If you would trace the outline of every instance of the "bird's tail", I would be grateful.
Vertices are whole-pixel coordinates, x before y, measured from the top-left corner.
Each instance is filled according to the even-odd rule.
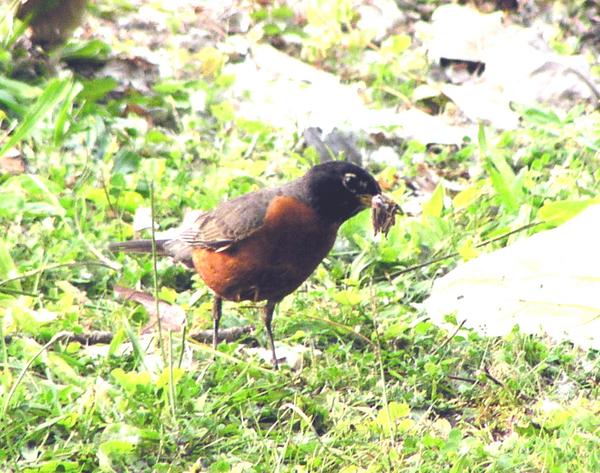
[[[139,240],[134,240],[119,242],[113,242],[109,244],[109,250],[114,252],[121,251],[131,253],[152,253],[152,240],[148,239],[137,239]],[[165,244],[168,240],[155,240],[156,244],[156,253],[159,255],[166,255]]]

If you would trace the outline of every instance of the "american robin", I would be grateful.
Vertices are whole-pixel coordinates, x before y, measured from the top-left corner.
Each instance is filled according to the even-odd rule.
[[[213,349],[217,346],[223,299],[234,301],[266,301],[262,316],[269,340],[274,368],[278,367],[271,325],[275,305],[302,284],[311,274],[332,248],[339,228],[342,223],[381,199],[381,188],[373,177],[361,167],[347,162],[333,161],[314,166],[302,177],[279,187],[259,190],[220,204],[213,210],[199,215],[193,222],[164,238],[156,239],[157,254],[170,256],[193,267],[215,295],[212,312],[213,320]],[[110,244],[110,249],[134,252],[152,252],[152,240],[133,240]]]

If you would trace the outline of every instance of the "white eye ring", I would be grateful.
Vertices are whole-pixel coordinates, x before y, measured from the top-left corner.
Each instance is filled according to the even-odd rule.
[[[344,185],[348,185],[349,184],[357,178],[356,174],[352,173],[346,173],[343,178],[343,181]]]

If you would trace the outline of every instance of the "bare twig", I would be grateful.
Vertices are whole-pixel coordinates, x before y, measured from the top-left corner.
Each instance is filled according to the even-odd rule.
[[[253,333],[256,327],[252,325],[246,325],[248,326],[234,327],[224,329],[220,329],[218,335],[218,342],[222,342],[231,343],[244,335]],[[190,334],[190,338],[198,342],[205,343],[212,343],[213,331],[211,330],[202,330]]]
[[[46,295],[46,294],[24,291],[6,287],[0,287],[0,293],[8,294],[13,295],[18,295],[27,296],[35,299],[51,301],[52,302],[58,302],[61,298]],[[107,312],[109,312],[111,309],[90,303],[83,303],[83,307],[90,309]]]
[[[427,261],[390,274],[389,277],[396,277],[428,266],[445,260],[460,256],[459,252],[454,252],[447,255],[432,259]],[[479,248],[503,239],[512,235],[544,223],[542,220],[538,222],[533,222],[501,235],[485,241],[476,245],[475,248]]]
[[[60,333],[60,337],[54,340],[54,342],[58,341],[67,342],[77,342],[85,345],[108,344],[112,342],[114,336],[113,332],[92,330],[87,332],[79,333],[75,333],[66,331]],[[253,333],[255,329],[255,325],[247,325],[249,326],[234,327],[223,329],[219,331],[219,342],[223,342],[230,343],[245,335]],[[205,343],[212,343],[212,330],[200,330],[189,334],[190,338],[198,342]],[[6,335],[3,339],[6,344],[10,344],[14,340],[21,337],[17,335]]]
[[[66,336],[67,332],[60,332],[56,334],[30,358],[17,377],[11,387],[5,399],[4,404],[2,410],[2,415],[5,415],[10,405],[11,400],[18,387],[21,383],[25,375],[32,365],[37,358],[46,350],[56,342],[63,339]]]
[[[466,382],[474,384],[478,383],[478,380],[459,376],[451,375],[446,376],[450,379],[455,380]]]
[[[365,336],[357,332],[352,328],[340,323],[331,320],[323,317],[317,317],[308,315],[304,315],[304,318],[306,318],[325,323],[332,326],[350,333],[351,334],[375,348],[375,344],[371,340]]]
[[[85,345],[108,344],[112,342],[114,336],[112,332],[102,331],[94,331],[96,330],[83,333],[76,333],[65,331],[60,333],[61,337],[54,339],[54,342],[60,341],[68,343],[71,342],[77,342]],[[21,338],[21,336],[13,335],[5,335],[4,342],[9,345],[14,339]]]
[[[34,276],[35,276],[46,271],[54,270],[62,268],[84,266],[97,266],[104,267],[110,269],[114,271],[115,269],[110,265],[97,261],[81,261],[79,262],[60,263],[52,265],[45,266],[23,273],[20,275],[5,279],[0,281],[0,287],[9,283]]]
[[[483,370],[483,372],[485,375],[487,379],[488,379],[498,386],[505,388],[503,387],[505,387],[504,383],[503,383],[493,376],[490,372],[488,367],[486,365]]]
[[[446,339],[440,346],[436,348],[432,354],[435,354],[442,350],[458,333],[463,327],[467,320],[463,320],[451,335],[448,337]]]

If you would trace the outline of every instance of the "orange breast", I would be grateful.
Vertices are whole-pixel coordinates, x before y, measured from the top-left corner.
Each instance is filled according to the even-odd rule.
[[[221,252],[198,248],[193,251],[193,260],[196,270],[208,286],[218,295],[228,300],[269,300],[278,301],[298,287],[314,270],[330,250],[335,241],[338,225],[323,222],[310,207],[289,196],[280,196],[273,199],[267,210],[263,226],[246,239]]]

